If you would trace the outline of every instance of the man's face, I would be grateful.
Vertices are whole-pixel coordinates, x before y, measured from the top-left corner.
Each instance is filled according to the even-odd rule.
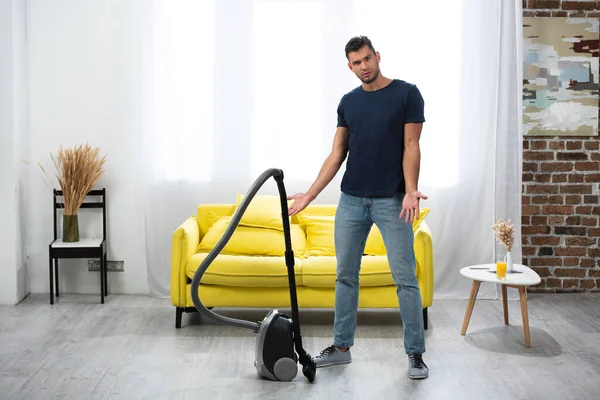
[[[374,52],[366,44],[357,51],[348,53],[348,66],[363,83],[371,83],[376,79],[380,71],[379,66],[380,56],[378,52],[372,53]]]

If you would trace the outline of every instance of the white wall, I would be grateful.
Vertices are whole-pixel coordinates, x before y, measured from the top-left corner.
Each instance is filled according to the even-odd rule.
[[[19,160],[24,156],[26,139],[25,78],[24,70],[25,64],[24,54],[25,48],[25,13],[24,2],[17,0],[0,0],[0,220],[2,224],[0,235],[0,304],[16,304],[27,295],[27,273],[25,251],[23,238],[24,230],[24,214],[25,210],[22,206],[23,192],[23,182],[26,172],[18,168]]]
[[[15,221],[15,243],[17,275],[17,301],[21,300],[29,293],[26,242],[26,220],[27,210],[24,204],[28,173],[27,169],[22,168],[22,161],[27,153],[28,142],[27,127],[27,87],[26,64],[26,9],[25,2],[20,0],[12,0],[13,8],[14,37],[13,41],[14,49],[13,73],[14,91],[14,140],[14,166],[16,202]]]
[[[0,219],[4,226],[0,231],[0,271],[4,278],[0,280],[0,304],[16,304],[16,266],[15,220],[14,215],[16,206],[14,164],[13,97],[13,47],[12,0],[0,0],[0,7],[0,195]]]
[[[67,147],[88,143],[100,147],[101,154],[108,153],[107,170],[97,187],[107,187],[108,205],[108,260],[124,260],[125,273],[109,272],[109,289],[111,293],[148,293],[145,261],[144,228],[138,187],[139,159],[136,149],[141,145],[133,139],[139,137],[141,105],[142,0],[103,0],[91,1],[69,0],[30,0],[26,2],[27,70],[28,76],[29,146],[28,159],[32,162],[40,162],[54,172],[49,152],[56,153],[61,145]],[[52,196],[39,175],[30,172],[27,187],[27,242],[29,261],[29,283],[31,292],[48,292],[48,246],[53,237]],[[100,277],[98,273],[87,271],[87,260],[61,260],[61,292],[99,294]],[[100,219],[83,210],[80,215],[80,232],[82,236],[100,233]]]

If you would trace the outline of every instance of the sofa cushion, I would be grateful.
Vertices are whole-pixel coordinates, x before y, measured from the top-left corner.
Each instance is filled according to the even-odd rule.
[[[419,211],[419,218],[414,220],[413,223],[413,232],[416,232],[419,226],[428,214],[430,212],[430,208],[425,207],[421,207]]]
[[[306,230],[306,248],[305,257],[316,256],[335,256],[334,235],[334,220],[335,216],[309,215],[300,213],[296,215],[300,225]]]
[[[336,257],[328,256],[323,257],[310,257],[302,261],[302,281],[304,286],[334,288],[336,281]],[[394,283],[386,256],[363,256],[360,274],[360,287],[394,285]]]
[[[334,232],[335,216],[320,216],[304,215],[298,214],[298,220],[305,229],[307,242],[306,253],[306,257],[311,256],[335,256]],[[379,230],[376,225],[373,225],[367,239],[364,251],[366,255],[386,255],[386,250],[383,239]]]
[[[282,216],[281,211],[280,197],[273,195],[255,195],[252,199],[243,214],[239,225],[244,226],[267,228],[281,230],[283,230]],[[237,199],[236,210],[237,210],[245,197],[244,195],[238,194]],[[288,206],[291,205],[292,201],[288,201]]]
[[[306,252],[306,256],[335,256],[334,232],[335,216],[333,215],[328,216],[324,215],[312,215],[299,213],[296,218],[306,231],[306,239],[307,243]],[[373,224],[365,245],[364,254],[375,256],[386,255],[387,253],[382,236],[377,226]],[[421,208],[419,218],[413,221],[413,233],[419,226],[429,212],[430,208]]]
[[[254,256],[231,255],[219,254],[214,260],[202,276],[201,283],[206,284],[243,287],[289,287],[287,268],[284,257]],[[209,253],[196,253],[187,261],[186,270],[187,275],[191,280],[200,265],[206,258]],[[301,259],[295,258],[294,272],[297,286],[302,285],[301,264]]]
[[[373,224],[366,243],[364,251],[365,255],[378,256],[383,256],[387,254],[384,242],[381,234],[377,226]]]
[[[283,231],[265,228],[250,227],[238,225],[223,249],[220,254],[249,255],[280,256],[285,255],[285,237]],[[207,233],[200,242],[197,248],[197,252],[208,253],[215,247],[224,235],[232,220],[232,216],[224,217],[215,216],[208,219],[216,218],[216,221],[211,223]],[[304,231],[298,224],[290,224],[290,232],[292,248],[295,254],[302,255],[305,253],[306,243],[306,236]]]

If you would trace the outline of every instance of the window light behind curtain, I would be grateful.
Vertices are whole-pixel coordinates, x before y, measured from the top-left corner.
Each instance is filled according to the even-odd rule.
[[[214,56],[215,36],[214,1],[177,0],[166,3],[156,0],[153,12],[153,83],[153,101],[154,135],[151,165],[153,169],[151,181],[207,181],[211,179],[214,154],[210,151],[215,133],[214,82],[215,69]]]
[[[155,95],[156,154],[161,155],[154,164],[156,180],[209,181],[214,178],[212,170],[219,167],[218,154],[211,153],[215,136],[231,135],[218,129],[217,118],[242,118],[246,120],[246,130],[235,134],[249,136],[246,159],[251,175],[258,176],[264,169],[275,166],[283,168],[288,178],[306,182],[313,180],[331,147],[335,130],[337,102],[345,92],[359,85],[358,79],[346,68],[343,50],[346,41],[335,43],[335,48],[325,48],[333,11],[332,4],[349,8],[345,40],[356,34],[368,35],[382,56],[381,69],[386,76],[416,83],[425,97],[427,122],[422,139],[424,158],[446,163],[446,167],[439,171],[433,163],[422,163],[422,179],[432,185],[451,186],[457,183],[457,146],[459,102],[454,99],[459,90],[460,40],[461,12],[455,5],[442,2],[435,7],[439,12],[427,14],[426,23],[417,16],[422,6],[415,3],[381,0],[335,2],[327,1],[251,1],[249,31],[226,33],[215,17],[218,6],[234,8],[234,1],[225,2],[180,0],[161,8],[156,19],[156,45],[155,60],[156,76],[166,78],[155,80]],[[220,35],[250,35],[252,57],[239,59],[234,80],[249,80],[251,91],[228,94],[245,99],[246,109],[216,110],[214,99],[224,84],[214,79],[221,62],[215,57]],[[335,76],[343,81],[342,90],[326,93],[332,86],[325,81],[331,78],[328,68],[345,74]],[[230,150],[235,151],[236,137],[232,134]],[[325,52],[334,52],[335,57],[325,58]]]
[[[275,166],[283,169],[286,178],[309,181],[316,177],[316,167],[324,162],[324,148],[331,145],[330,140],[325,140],[323,121],[324,108],[323,95],[323,49],[324,22],[323,17],[323,3],[315,1],[258,1],[254,4],[252,79],[254,85],[252,97],[254,109],[253,113],[251,158],[253,175],[257,176],[267,168]],[[335,127],[330,125],[329,130],[333,131]]]

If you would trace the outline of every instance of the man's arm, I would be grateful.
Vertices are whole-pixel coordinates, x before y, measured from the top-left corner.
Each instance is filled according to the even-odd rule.
[[[315,181],[306,193],[298,193],[287,198],[295,200],[288,210],[290,216],[297,214],[309,205],[331,181],[337,173],[347,156],[348,150],[348,144],[349,130],[345,127],[337,127],[331,152],[324,162]]]
[[[403,168],[406,194],[402,203],[402,210],[399,216],[400,218],[404,217],[406,222],[413,222],[415,218],[419,218],[420,211],[419,204],[419,199],[427,199],[427,197],[418,191],[418,182],[420,166],[420,147],[419,142],[422,129],[424,123],[409,123],[405,124],[404,137],[405,144],[403,158]]]
[[[342,127],[338,127],[335,134],[332,149],[329,155],[326,159],[315,181],[308,190],[307,194],[313,199],[317,197],[320,193],[331,181],[337,173],[342,164],[346,158],[348,150],[348,128]]]
[[[406,193],[410,193],[418,190],[418,182],[420,167],[420,159],[421,157],[419,141],[423,126],[423,123],[409,123],[405,125],[404,136],[404,144],[403,167],[406,189]]]

